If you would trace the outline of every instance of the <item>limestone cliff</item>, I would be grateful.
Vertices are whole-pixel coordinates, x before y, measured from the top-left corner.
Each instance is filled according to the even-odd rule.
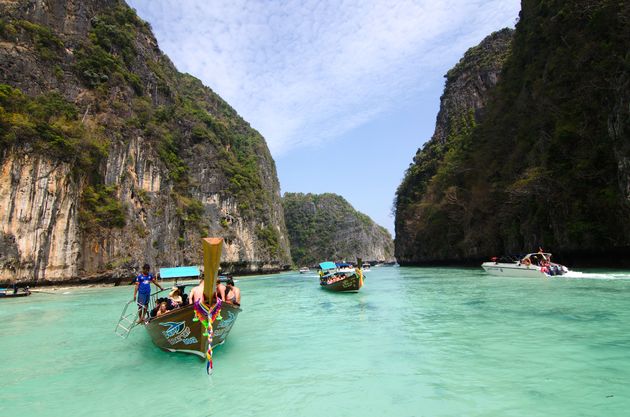
[[[440,166],[461,144],[461,138],[469,134],[481,117],[491,89],[495,86],[499,78],[503,64],[510,51],[513,31],[509,29],[504,29],[487,36],[479,45],[468,50],[456,66],[447,73],[445,86],[433,136],[416,154],[398,190],[395,204],[396,216],[395,224],[396,230],[395,250],[397,259],[401,264],[426,259],[425,251],[430,247],[434,249],[436,240],[442,241],[452,228],[450,220],[458,221],[459,214],[454,214],[452,219],[440,223],[441,230],[430,229],[428,222],[436,220],[428,209],[427,201],[433,198],[431,191],[431,182],[439,180]],[[439,204],[456,205],[457,189],[451,189]],[[447,244],[441,250],[439,257],[454,258],[458,257],[448,252],[452,248]]]
[[[446,121],[447,132],[455,124],[455,134],[446,141],[448,149],[440,148],[438,140],[428,144],[416,158],[397,194],[396,257],[403,264],[467,261],[475,262],[493,255],[525,252],[542,246],[555,254],[557,259],[570,265],[630,266],[630,205],[629,192],[630,110],[630,81],[628,59],[630,3],[599,0],[587,0],[580,2],[524,0],[510,50],[503,60],[498,81],[486,96],[482,114],[473,108],[467,123],[463,118]]]
[[[283,202],[294,264],[298,266],[311,266],[327,260],[338,261],[344,260],[354,262],[358,257],[366,261],[393,261],[393,243],[392,238],[388,231],[375,223],[366,215],[356,211],[343,197],[331,193],[321,194],[284,193]]]
[[[108,280],[125,277],[145,261],[157,267],[200,262],[200,237],[211,235],[225,237],[223,267],[238,272],[277,271],[290,264],[290,252],[275,166],[264,139],[223,100],[191,75],[179,73],[158,47],[149,27],[122,0],[63,1],[59,0],[0,1],[0,281],[53,282],[73,280]]]

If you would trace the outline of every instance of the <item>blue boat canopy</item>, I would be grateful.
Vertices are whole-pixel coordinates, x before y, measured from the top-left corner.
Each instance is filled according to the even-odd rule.
[[[160,277],[164,279],[173,278],[196,277],[200,277],[200,270],[198,266],[186,266],[183,267],[160,268]]]
[[[335,263],[333,262],[324,262],[319,264],[320,268],[323,270],[335,269],[336,267]]]
[[[336,263],[336,266],[339,267],[351,267],[352,265],[348,263],[343,262],[341,263]]]

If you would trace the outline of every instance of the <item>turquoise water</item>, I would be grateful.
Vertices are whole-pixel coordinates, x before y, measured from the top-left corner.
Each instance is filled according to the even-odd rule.
[[[112,331],[124,303],[132,297],[132,287],[74,289],[11,300],[0,300],[0,356],[3,362],[0,383],[0,416],[244,416],[628,416],[630,404],[630,274],[604,272],[560,279],[495,278],[478,269],[381,267],[368,272],[365,287],[357,294],[328,293],[320,289],[315,275],[284,274],[240,279],[244,309],[226,343],[215,350],[215,373],[206,377],[204,364],[197,357],[163,352],[154,346],[142,327],[122,341]]]

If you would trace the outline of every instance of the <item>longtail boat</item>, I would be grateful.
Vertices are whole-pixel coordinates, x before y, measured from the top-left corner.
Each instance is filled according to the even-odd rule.
[[[31,295],[31,292],[29,288],[30,287],[20,288],[15,285],[14,284],[12,288],[0,288],[0,298],[8,298],[23,297]]]
[[[321,269],[320,274],[320,286],[326,290],[338,292],[358,292],[363,285],[363,273],[360,267],[353,268],[349,268],[346,264],[342,265],[335,264],[334,262],[324,262],[319,265]],[[361,265],[360,261],[357,265]]]
[[[206,238],[202,241],[204,256],[203,292],[205,301],[210,300],[210,303],[202,302],[190,304],[188,298],[189,294],[185,293],[187,285],[176,285],[183,295],[183,306],[169,311],[159,316],[154,316],[154,312],[159,304],[168,294],[168,289],[157,291],[152,294],[147,308],[149,318],[145,323],[145,328],[152,339],[153,343],[166,351],[190,353],[208,359],[208,369],[212,370],[212,347],[223,344],[234,324],[237,317],[241,310],[239,306],[224,302],[216,297],[216,289],[221,250],[223,240],[219,238]],[[131,312],[127,314],[127,304],[119,321],[116,331],[121,337],[126,337],[131,330],[136,326],[137,311],[134,307]],[[201,278],[199,268],[193,267],[183,267],[179,268],[168,268],[168,278]]]

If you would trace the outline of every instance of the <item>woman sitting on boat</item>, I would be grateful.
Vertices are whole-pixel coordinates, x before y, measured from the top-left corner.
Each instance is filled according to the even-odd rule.
[[[178,308],[182,306],[183,302],[180,289],[177,287],[175,287],[168,296],[168,297],[173,308]]]
[[[241,296],[239,287],[235,287],[233,277],[229,276],[225,286],[225,301],[235,305],[240,306],[240,300]]]
[[[164,301],[160,303],[160,304],[156,314],[156,317],[159,317],[169,311],[167,308],[167,303]]]

